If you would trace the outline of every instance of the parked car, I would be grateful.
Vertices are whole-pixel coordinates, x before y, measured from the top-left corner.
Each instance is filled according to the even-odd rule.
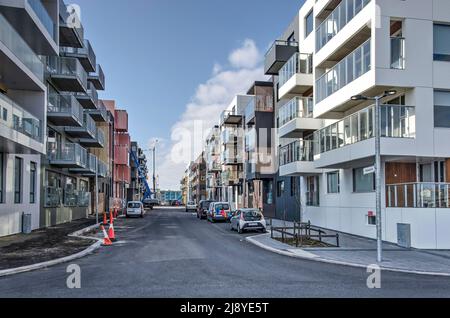
[[[231,218],[230,225],[230,230],[235,230],[240,234],[246,231],[257,231],[266,232],[266,222],[263,215],[259,210],[255,209],[242,209],[236,211],[235,215]]]
[[[159,206],[160,205],[160,201],[156,199],[148,198],[143,200],[144,208],[148,208],[152,210],[153,210],[155,206]]]
[[[187,203],[186,208],[186,212],[191,212],[189,211],[197,212],[197,204],[196,206],[195,202],[191,201]]]
[[[144,208],[143,203],[139,201],[131,201],[127,203],[126,216],[128,218],[134,216],[135,216],[143,218],[144,216],[145,211]]]
[[[208,221],[213,222],[213,223],[217,221],[228,221],[231,214],[231,210],[230,205],[228,202],[215,202],[210,204],[210,208],[209,208],[207,217]]]
[[[215,202],[211,200],[202,200],[201,202],[200,200],[197,210],[197,218],[202,219],[206,219],[209,208],[212,202],[213,203]]]

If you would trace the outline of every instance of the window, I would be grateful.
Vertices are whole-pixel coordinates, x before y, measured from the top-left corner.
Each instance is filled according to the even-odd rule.
[[[8,119],[8,110],[5,108],[3,108],[2,113],[2,119],[5,121],[9,120]]]
[[[335,171],[337,172],[332,172],[327,174],[327,192],[330,194],[335,194],[340,192],[340,182],[339,171]]]
[[[298,196],[300,194],[299,191],[299,179],[296,177],[291,177],[291,196]]]
[[[37,172],[37,167],[36,163],[32,162],[30,164],[30,203],[32,204],[36,203],[36,190]]]
[[[434,37],[434,60],[443,61],[450,61],[450,25],[439,24],[435,24],[434,27],[434,33],[433,31]]]
[[[18,157],[15,158],[14,175],[14,204],[18,204],[22,203],[22,177],[23,159]]]
[[[376,216],[372,214],[369,214],[367,217],[367,224],[370,225],[376,225]]]
[[[307,187],[306,196],[306,205],[309,206],[318,206],[320,205],[319,196],[319,177],[317,176],[308,176],[306,180]]]
[[[435,128],[450,128],[450,91],[434,91],[434,124]]]
[[[4,175],[5,171],[4,166],[4,157],[3,153],[0,153],[0,203],[4,203]]]
[[[360,193],[371,192],[375,191],[375,176],[374,174],[370,174],[364,175],[364,168],[358,168],[353,170],[353,191],[356,193]]]
[[[278,181],[277,184],[277,196],[280,197],[284,194],[284,181]]]
[[[314,26],[313,19],[313,10],[311,10],[308,14],[305,19],[305,39],[313,30],[313,24]]]

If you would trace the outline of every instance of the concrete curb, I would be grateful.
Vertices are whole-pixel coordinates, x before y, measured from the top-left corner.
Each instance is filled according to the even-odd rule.
[[[302,255],[297,254],[290,252],[286,250],[282,250],[275,248],[269,246],[256,240],[255,238],[265,236],[270,238],[270,234],[263,234],[250,237],[246,237],[246,241],[254,245],[271,252],[289,257],[318,262],[330,264],[339,265],[358,268],[367,269],[369,264],[365,265],[328,259],[309,253]],[[431,276],[450,277],[450,273],[418,271],[386,267],[380,266],[381,270],[384,271],[403,273],[410,274],[422,275]],[[314,255],[309,257],[308,254]]]
[[[73,233],[68,235],[70,237],[75,237],[85,239],[93,240],[97,241],[86,249],[78,253],[61,258],[48,261],[31,265],[10,269],[0,271],[0,277],[3,277],[17,274],[36,270],[45,268],[67,262],[84,257],[92,253],[96,250],[101,247],[102,239],[97,238],[93,237],[82,236],[86,233],[94,229],[98,228],[101,224],[96,224],[86,228]]]

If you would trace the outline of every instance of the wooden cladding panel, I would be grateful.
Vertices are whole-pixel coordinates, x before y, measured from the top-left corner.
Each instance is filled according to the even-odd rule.
[[[446,174],[445,179],[446,177],[445,182],[450,183],[450,159],[446,159],[445,164],[445,165]]]
[[[387,162],[385,168],[385,180],[387,185],[392,184],[397,184],[406,183],[417,182],[417,178],[416,163],[407,163]]]

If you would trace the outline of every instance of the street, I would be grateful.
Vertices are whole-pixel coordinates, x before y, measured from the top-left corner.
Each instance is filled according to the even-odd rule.
[[[66,271],[68,263],[46,269],[8,277],[0,278],[0,297],[182,297],[235,298],[284,297],[288,298],[311,297],[450,297],[450,279],[446,278],[383,272],[381,289],[375,290],[368,289],[366,282],[368,275],[365,270],[296,259],[268,252],[245,241],[243,236],[229,230],[229,224],[212,224],[197,219],[195,215],[176,208],[163,208],[149,212],[144,219],[128,219],[118,222],[116,234],[120,240],[112,247],[103,247],[94,254],[75,261],[81,268],[81,289],[68,289],[65,282],[69,275]]]

